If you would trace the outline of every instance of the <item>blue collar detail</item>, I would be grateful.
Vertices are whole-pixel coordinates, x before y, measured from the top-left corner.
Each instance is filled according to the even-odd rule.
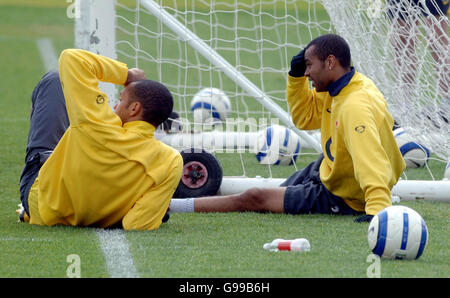
[[[329,85],[327,88],[327,90],[332,97],[337,96],[344,87],[347,86],[350,81],[354,75],[355,71],[354,67],[351,67],[351,70],[345,74],[337,80]]]

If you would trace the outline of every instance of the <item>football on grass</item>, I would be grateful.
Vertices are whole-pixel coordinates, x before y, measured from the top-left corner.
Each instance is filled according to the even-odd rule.
[[[368,240],[369,246],[373,253],[383,258],[390,259],[416,259],[421,256],[428,243],[428,230],[425,222],[419,213],[409,207],[397,205],[385,208],[373,217],[369,225],[368,232]]]
[[[296,160],[301,150],[301,146],[300,137],[288,128],[280,125],[271,125],[259,132],[257,138],[257,148],[256,158],[260,164],[287,165],[292,165]]]
[[[227,117],[231,109],[230,101],[227,95],[221,90],[217,88],[204,88],[195,94],[191,102],[191,111],[193,114],[194,122],[198,124],[209,123],[220,123],[224,121]]]
[[[402,154],[406,164],[406,168],[414,168],[423,167],[427,163],[430,156],[430,150],[423,145],[416,142],[412,140],[411,136],[401,127],[394,130],[394,135],[398,146]]]

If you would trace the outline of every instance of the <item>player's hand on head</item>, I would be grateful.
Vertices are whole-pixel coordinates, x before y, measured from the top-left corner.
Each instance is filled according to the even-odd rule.
[[[297,55],[292,58],[291,63],[291,68],[289,72],[289,75],[293,77],[303,77],[306,70],[306,66],[304,57],[306,49],[302,49]]]
[[[145,73],[143,70],[136,68],[130,68],[132,69],[128,69],[128,74],[127,79],[124,85],[125,86],[126,86],[131,83],[136,81],[143,80],[147,77],[145,77]]]

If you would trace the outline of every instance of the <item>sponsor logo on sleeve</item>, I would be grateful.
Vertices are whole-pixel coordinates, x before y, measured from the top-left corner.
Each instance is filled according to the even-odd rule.
[[[97,96],[96,100],[97,104],[102,104],[106,101],[105,100],[104,96],[100,94],[100,95]]]

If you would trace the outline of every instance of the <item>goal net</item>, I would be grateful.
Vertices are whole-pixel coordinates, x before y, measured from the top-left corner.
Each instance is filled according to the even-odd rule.
[[[410,3],[398,8],[389,1],[356,0],[348,1],[320,0],[200,0],[196,1],[178,0],[116,0],[80,0],[81,19],[77,24],[76,35],[78,46],[90,49],[125,62],[130,66],[145,69],[148,78],[163,82],[173,92],[176,110],[170,131],[159,130],[157,137],[180,150],[191,147],[202,148],[216,155],[222,164],[225,176],[284,178],[318,157],[320,150],[320,131],[300,131],[292,125],[286,98],[286,81],[291,59],[314,38],[325,33],[338,33],[348,41],[352,52],[352,62],[357,70],[371,78],[386,97],[391,113],[402,128],[402,142],[417,144],[421,154],[410,154],[412,165],[421,167],[404,171],[403,180],[415,180],[442,181],[450,149],[450,115],[449,73],[450,63],[449,39],[447,29],[449,22],[447,16],[427,17],[430,12],[426,5],[415,6]],[[110,99],[117,97],[117,90],[109,89]],[[209,94],[209,102],[198,93]]]

